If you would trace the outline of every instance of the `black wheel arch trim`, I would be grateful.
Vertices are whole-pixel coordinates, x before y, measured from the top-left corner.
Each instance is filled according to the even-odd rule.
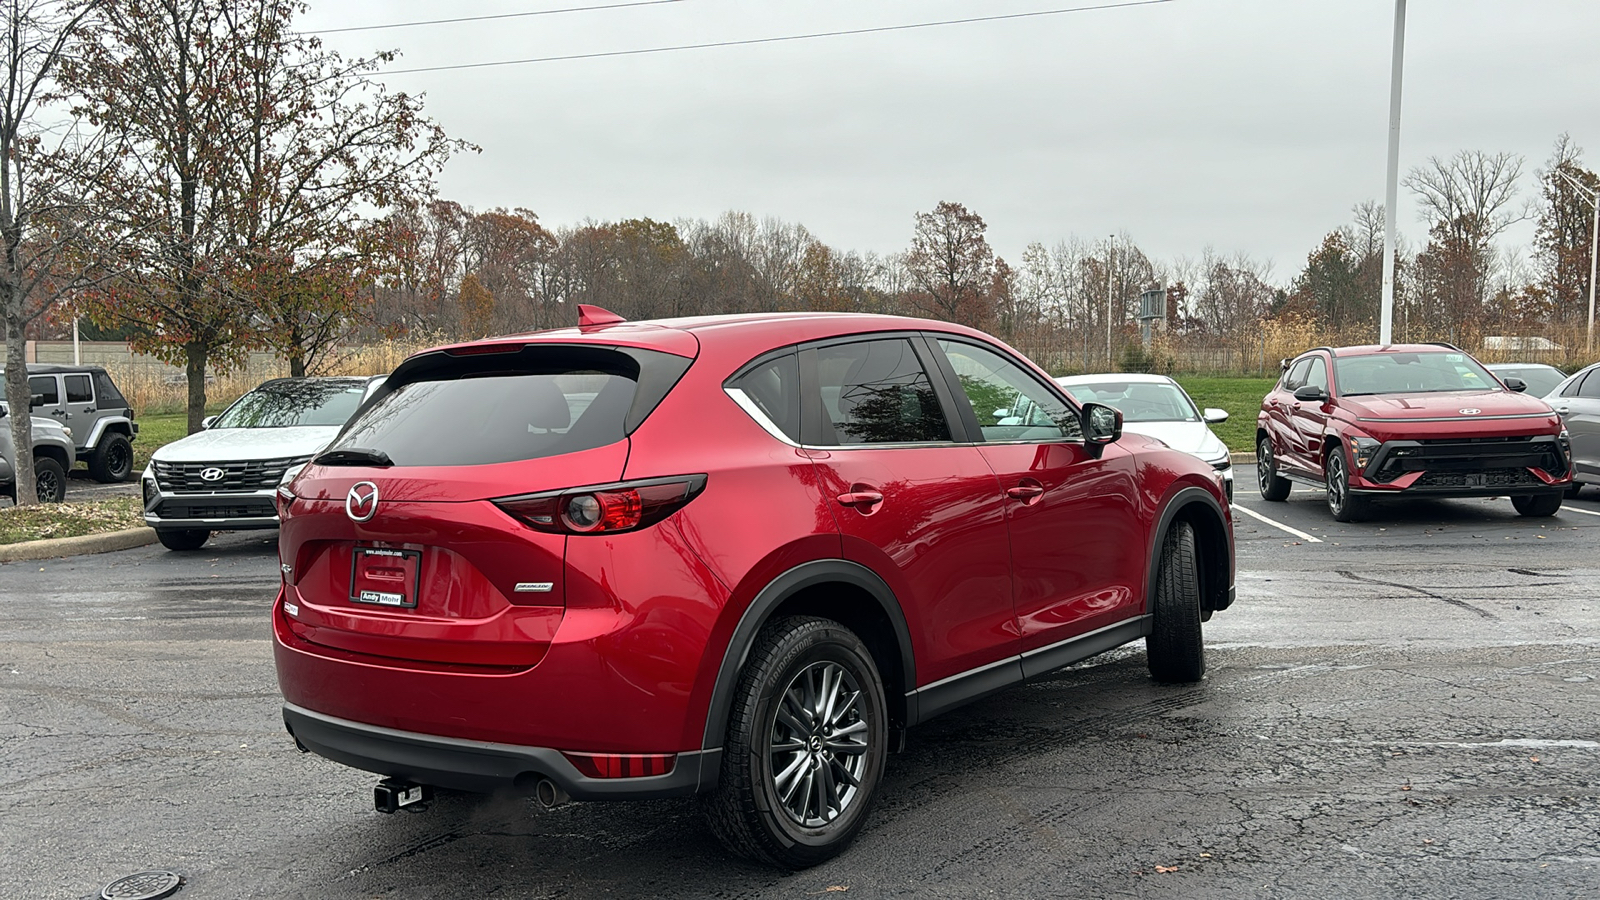
[[[778,575],[760,591],[742,613],[726,648],[713,687],[703,735],[702,748],[708,751],[721,748],[726,731],[730,708],[741,672],[758,633],[782,603],[806,588],[831,582],[843,582],[864,590],[877,602],[893,628],[901,663],[901,682],[908,693],[915,687],[915,665],[909,629],[897,599],[885,581],[866,566],[845,559],[824,559],[802,563]],[[916,720],[915,708],[907,710],[908,725]],[[891,707],[896,698],[890,697]]]
[[[1154,608],[1157,572],[1167,532],[1179,513],[1191,506],[1202,505],[1216,520],[1217,526],[1224,531],[1228,560],[1231,564],[1233,539],[1227,524],[1228,519],[1221,506],[1208,490],[1191,485],[1179,489],[1169,497],[1158,519],[1147,567],[1146,598],[1145,612],[1150,612]],[[1233,582],[1233,566],[1229,564],[1227,573],[1207,585],[1203,601],[1203,609],[1208,612],[1220,611],[1230,606],[1236,595],[1236,588]]]

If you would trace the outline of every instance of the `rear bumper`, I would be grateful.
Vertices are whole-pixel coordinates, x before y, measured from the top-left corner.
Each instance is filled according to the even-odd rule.
[[[722,753],[720,749],[679,752],[672,772],[661,776],[599,779],[583,775],[556,749],[458,739],[385,728],[333,717],[286,703],[282,709],[286,728],[302,748],[345,765],[394,778],[437,787],[483,793],[531,792],[540,779],[549,779],[575,800],[650,799],[691,795],[715,786]]]

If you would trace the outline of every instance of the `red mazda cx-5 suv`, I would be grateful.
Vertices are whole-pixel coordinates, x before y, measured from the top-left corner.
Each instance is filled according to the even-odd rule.
[[[1504,385],[1470,355],[1448,344],[1315,348],[1287,363],[1281,379],[1263,400],[1257,427],[1257,474],[1261,496],[1272,502],[1286,499],[1293,479],[1324,489],[1333,518],[1344,523],[1365,517],[1374,498],[1415,496],[1510,496],[1519,515],[1550,516],[1561,508],[1563,494],[1571,484],[1569,439],[1558,415],[1543,400],[1522,395],[1523,383],[1510,377]]]
[[[322,454],[280,493],[282,590],[272,616],[285,723],[300,748],[383,776],[376,802],[388,811],[427,797],[430,788],[531,792],[542,801],[703,795],[711,828],[735,851],[787,867],[807,866],[840,851],[862,825],[891,751],[910,726],[971,700],[1142,637],[1156,680],[1197,681],[1204,672],[1201,623],[1233,600],[1233,525],[1218,475],[1207,463],[1122,431],[1114,408],[1076,403],[1031,362],[980,332],[936,321],[846,314],[768,314],[626,323],[601,309],[583,308],[581,327],[442,347],[405,360]]]

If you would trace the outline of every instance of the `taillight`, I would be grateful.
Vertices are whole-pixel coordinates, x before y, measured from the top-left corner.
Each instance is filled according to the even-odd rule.
[[[618,778],[660,776],[670,773],[675,765],[676,754],[590,754],[563,751],[563,755],[584,775],[591,778]]]
[[[618,533],[654,525],[682,507],[703,491],[707,481],[705,474],[643,480],[502,498],[492,501],[501,509],[519,521],[539,531],[569,534]]]

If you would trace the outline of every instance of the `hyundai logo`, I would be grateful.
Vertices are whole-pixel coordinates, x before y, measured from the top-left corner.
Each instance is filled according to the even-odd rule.
[[[349,518],[357,522],[365,522],[371,520],[376,513],[379,496],[378,488],[373,482],[363,481],[352,486],[348,492],[345,503],[345,509]]]
[[[1475,415],[1481,413],[1481,409],[1477,408],[1463,408],[1458,410],[1459,413],[1463,415]]]
[[[201,470],[199,474],[202,480],[208,482],[215,482],[223,479],[225,475],[225,469],[218,467],[208,467]]]

